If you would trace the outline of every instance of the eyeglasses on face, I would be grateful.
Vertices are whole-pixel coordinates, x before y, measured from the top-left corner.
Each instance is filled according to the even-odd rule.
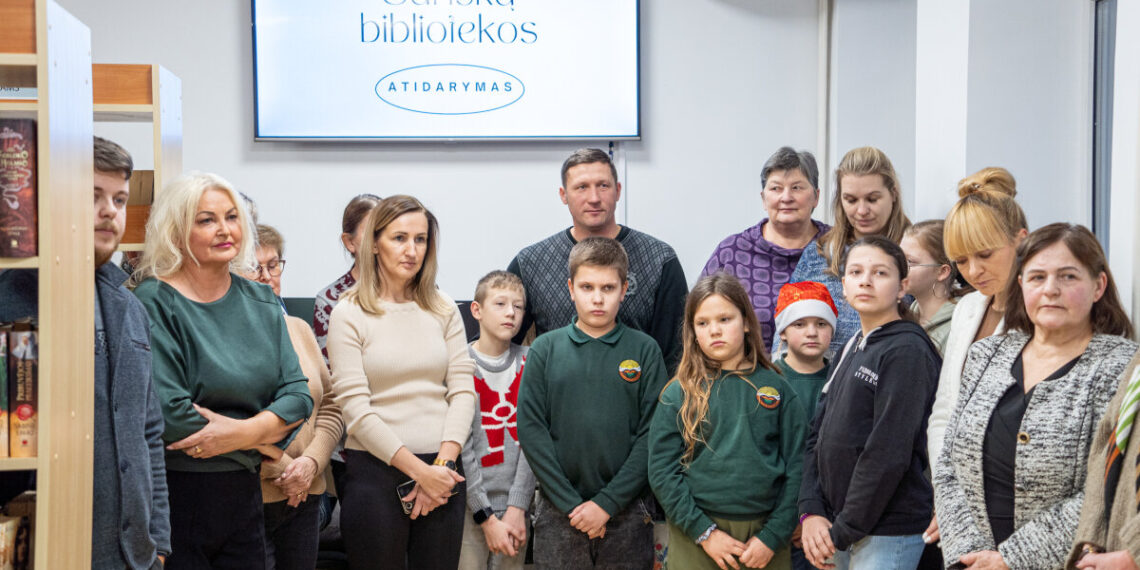
[[[270,276],[280,276],[284,269],[286,261],[282,259],[269,262],[271,263],[257,265],[255,269],[251,270],[250,273],[259,276],[263,272]]]

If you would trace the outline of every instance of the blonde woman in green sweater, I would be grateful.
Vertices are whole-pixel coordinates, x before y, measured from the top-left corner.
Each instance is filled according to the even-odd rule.
[[[796,526],[796,506],[800,484],[807,417],[798,396],[770,362],[764,349],[758,322],[742,284],[734,277],[721,272],[701,279],[688,297],[682,334],[684,351],[676,378],[664,388],[649,433],[649,482],[667,514],[670,532],[669,567],[687,569],[740,567],[791,569],[789,540]]]

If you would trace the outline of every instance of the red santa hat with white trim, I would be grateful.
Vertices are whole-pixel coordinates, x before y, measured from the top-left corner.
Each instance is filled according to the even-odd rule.
[[[838,311],[826,286],[821,283],[809,281],[794,283],[789,283],[782,286],[777,299],[775,321],[775,332],[777,336],[786,328],[797,320],[808,317],[815,317],[823,319],[829,323],[833,329],[836,325]]]

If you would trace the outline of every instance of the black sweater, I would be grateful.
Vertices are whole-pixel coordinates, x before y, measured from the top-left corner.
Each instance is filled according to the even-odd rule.
[[[836,548],[843,551],[867,535],[905,535],[922,533],[932,520],[932,486],[924,473],[929,464],[926,449],[926,425],[935,394],[942,359],[919,324],[899,319],[872,331],[864,340],[861,332],[850,341],[844,357],[836,366],[818,404],[807,443],[799,503],[800,512],[825,516],[832,521],[831,538]]]

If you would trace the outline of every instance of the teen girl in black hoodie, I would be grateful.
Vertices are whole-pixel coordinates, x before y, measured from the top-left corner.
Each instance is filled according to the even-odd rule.
[[[932,519],[932,487],[924,473],[929,464],[926,451],[926,424],[934,398],[941,360],[935,347],[901,302],[909,266],[899,246],[884,237],[868,236],[853,243],[841,260],[844,296],[859,314],[862,331],[848,342],[825,387],[812,422],[805,456],[799,504],[803,526],[802,544],[809,561],[818,568],[914,570],[925,546],[921,535]]]

